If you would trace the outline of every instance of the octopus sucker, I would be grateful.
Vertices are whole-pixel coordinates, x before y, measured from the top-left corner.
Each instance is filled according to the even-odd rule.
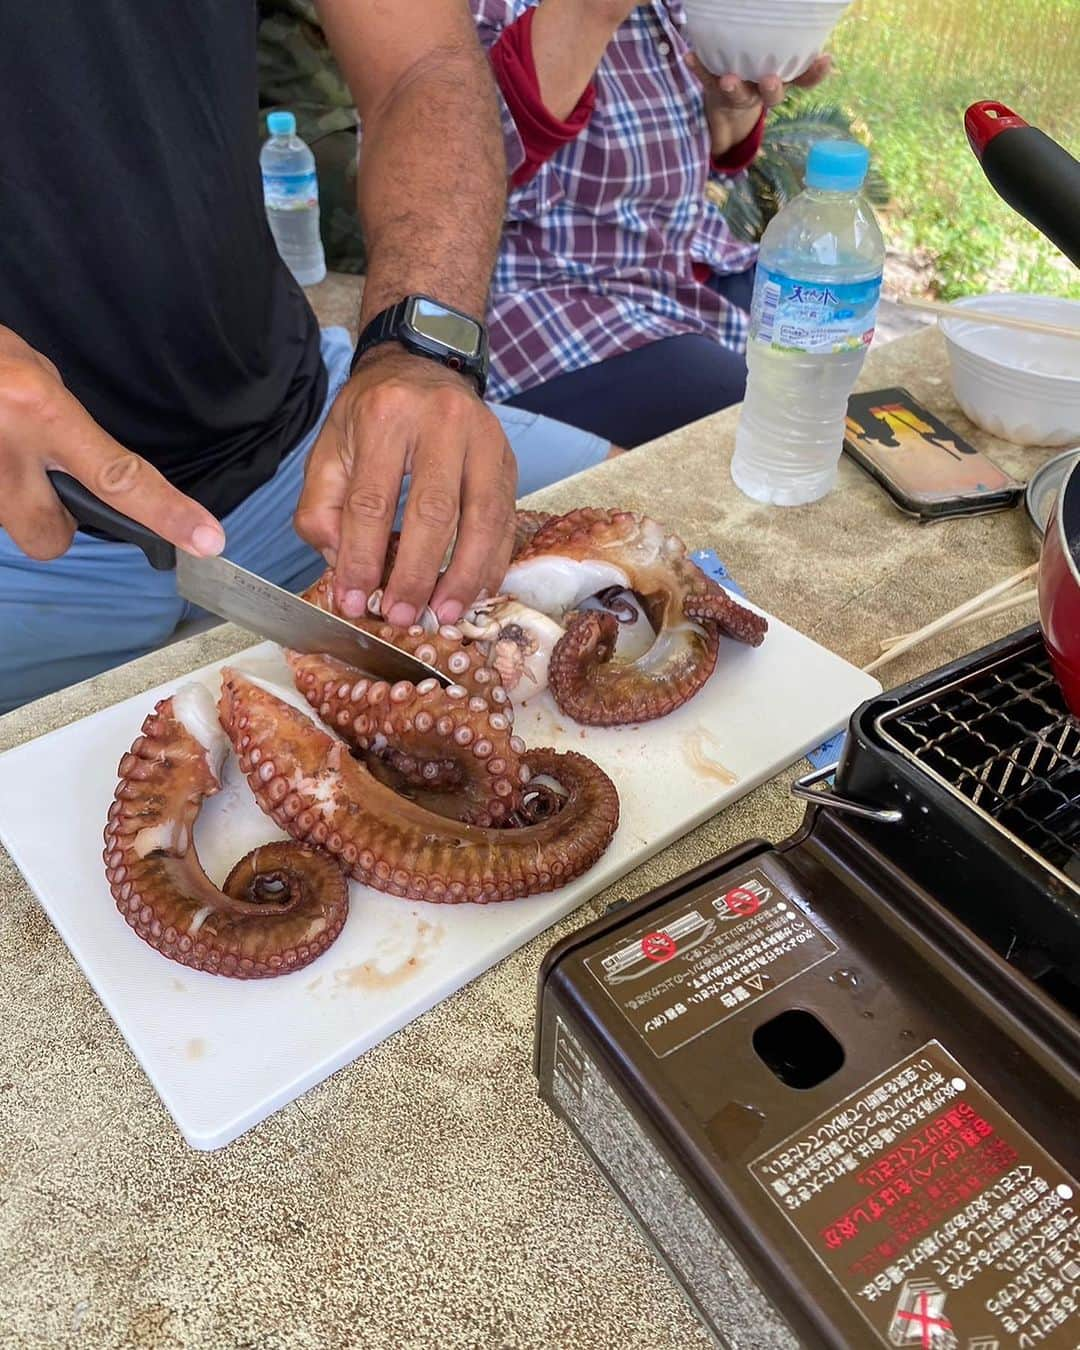
[[[557,517],[550,513],[520,510],[516,512],[515,529],[512,556],[516,557],[524,550],[534,537],[537,532]]]
[[[342,930],[348,911],[348,885],[344,872],[332,859],[308,846],[279,841],[255,849],[235,866],[220,891],[202,869],[192,838],[193,825],[206,798],[220,791],[222,764],[230,746],[217,723],[213,700],[203,686],[193,685],[160,702],[143,724],[141,735],[121,761],[119,781],[105,833],[106,876],[117,907],[138,936],[167,957],[191,968],[245,979],[273,977],[306,966],[330,946]]]
[[[482,824],[506,817],[520,805],[518,774],[520,755],[512,746],[511,721],[490,697],[478,693],[466,698],[432,680],[394,685],[377,715],[357,713],[350,694],[362,676],[333,656],[287,653],[296,686],[321,717],[370,767],[376,758],[393,771],[402,790],[420,789],[427,793],[446,793],[440,812],[469,823]],[[376,775],[393,786],[393,780],[376,771]],[[492,762],[502,766],[493,774]]]
[[[536,823],[505,829],[469,824],[439,815],[394,791],[351,755],[340,753],[343,745],[306,715],[234,670],[223,671],[219,719],[235,746],[242,724],[254,743],[266,747],[277,774],[291,785],[300,809],[285,820],[284,827],[301,845],[313,841],[316,819],[341,839],[341,856],[355,879],[388,893],[437,902],[493,903],[557,888],[590,869],[607,848],[619,822],[617,790],[600,768],[582,755],[545,749],[526,751],[525,762],[532,775],[558,782],[562,794],[557,811]],[[260,807],[270,815],[276,808],[264,780],[252,769],[246,777]]]
[[[503,582],[502,591],[566,629],[554,647],[548,667],[548,684],[558,707],[581,724],[612,726],[653,720],[671,713],[699,692],[716,668],[722,636],[757,647],[765,638],[767,622],[736,601],[693,564],[682,541],[655,520],[628,512],[586,508],[547,520],[528,532]],[[632,659],[620,658],[619,623],[638,617],[638,606],[653,631],[653,641]],[[598,595],[607,608],[589,608]]]
[[[431,624],[396,627],[373,615],[365,618],[348,617],[347,621],[357,627],[392,642],[397,647],[450,677],[471,694],[482,694],[498,677],[492,670],[485,651],[481,646],[467,642],[461,629],[455,626],[440,626],[432,620]],[[322,609],[342,617],[334,599],[335,578],[333,570],[327,570],[303,595],[304,599]]]

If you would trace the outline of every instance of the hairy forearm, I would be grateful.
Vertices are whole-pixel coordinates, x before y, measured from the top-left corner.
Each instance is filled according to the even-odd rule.
[[[362,323],[409,293],[422,292],[479,317],[484,313],[505,208],[506,164],[492,77],[480,47],[432,52],[407,73],[363,122],[363,144],[358,181],[358,203],[368,255]]]
[[[554,116],[564,120],[572,113],[593,77],[615,32],[636,5],[637,0],[541,0],[533,20],[532,34],[533,54],[541,94],[545,105]]]
[[[331,49],[352,91],[364,132],[357,199],[369,259],[362,322],[409,293],[421,292],[480,317],[484,311],[505,207],[506,167],[494,81],[466,0],[316,0]]]

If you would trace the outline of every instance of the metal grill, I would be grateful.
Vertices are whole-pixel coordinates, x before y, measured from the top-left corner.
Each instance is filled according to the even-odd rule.
[[[1036,638],[1031,645],[991,666],[966,674],[953,684],[881,716],[878,725],[882,735],[956,794],[970,802],[990,823],[1080,891],[1080,723],[1069,714],[1041,642]]]

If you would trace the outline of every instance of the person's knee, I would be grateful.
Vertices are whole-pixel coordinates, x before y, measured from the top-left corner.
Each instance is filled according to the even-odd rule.
[[[745,355],[708,338],[695,336],[683,341],[676,359],[676,367],[669,372],[675,392],[700,409],[697,415],[702,416],[719,411],[741,401],[745,393],[747,370]]]
[[[7,566],[0,560],[0,687],[0,711],[6,711],[103,672],[165,644],[182,616],[184,605],[172,589],[168,595],[159,574],[146,575],[145,563],[137,556],[124,571],[125,586],[113,571],[79,555],[89,553],[100,555],[116,546],[81,540],[58,566],[29,567],[17,562]]]
[[[500,420],[518,465],[518,493],[523,496],[598,464],[608,458],[613,445],[608,439],[538,414],[505,405],[493,405],[492,410]]]

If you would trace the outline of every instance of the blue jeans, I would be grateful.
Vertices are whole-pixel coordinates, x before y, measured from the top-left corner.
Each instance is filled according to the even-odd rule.
[[[138,548],[78,534],[66,555],[47,564],[26,558],[0,529],[0,713],[135,658],[167,641],[181,622],[199,613],[176,594],[173,574],[153,571]],[[278,472],[224,519],[228,558],[292,591],[304,588],[321,572],[325,562],[295,534],[291,521],[302,485],[305,460],[332,400],[346,380],[353,347],[344,328],[324,329],[321,350],[329,376],[327,403],[318,423],[280,465]],[[523,495],[603,460],[611,443],[527,412],[495,407],[519,463],[519,490]]]

